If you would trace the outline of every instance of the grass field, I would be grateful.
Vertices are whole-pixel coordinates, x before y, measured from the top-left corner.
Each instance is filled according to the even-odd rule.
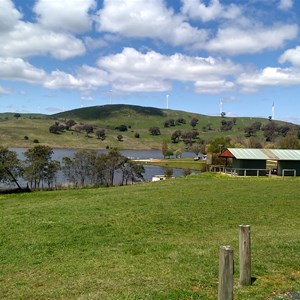
[[[217,300],[219,246],[230,245],[234,248],[235,264],[235,300],[271,299],[288,291],[300,291],[300,178],[231,178],[218,175],[204,174],[173,179],[161,182],[110,188],[70,190],[13,195],[0,195],[0,225],[1,230],[0,251],[1,262],[0,275],[0,299],[190,299]],[[252,239],[252,275],[257,279],[251,287],[240,288],[238,282],[238,228],[239,224],[250,224]]]

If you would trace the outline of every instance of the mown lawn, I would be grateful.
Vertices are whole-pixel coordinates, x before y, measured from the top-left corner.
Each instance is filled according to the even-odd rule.
[[[300,290],[300,180],[292,178],[232,178],[202,174],[153,183],[111,188],[72,190],[13,195],[0,195],[0,256],[1,260],[0,277],[0,299],[208,299],[217,299],[218,281],[218,264],[219,246],[230,245],[235,249],[235,300],[269,299],[284,292]],[[251,224],[253,275],[257,279],[251,287],[240,288],[238,282],[238,228],[240,224]]]

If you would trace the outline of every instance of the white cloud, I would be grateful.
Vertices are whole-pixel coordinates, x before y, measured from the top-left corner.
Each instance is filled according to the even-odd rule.
[[[298,67],[300,67],[300,46],[297,46],[297,47],[293,49],[289,49],[287,50],[280,56],[279,61],[281,63],[289,62],[295,66]]]
[[[199,57],[192,57],[179,54],[168,56],[152,51],[149,51],[144,54],[132,48],[125,48],[121,53],[100,58],[97,65],[108,72],[110,81],[114,83],[115,88],[119,88],[125,91],[151,91],[166,90],[170,88],[170,83],[172,80],[185,82],[190,81],[196,83],[202,80],[207,81],[218,81],[224,77],[233,75],[240,71],[240,66],[234,64],[230,61],[209,57],[205,58]],[[213,86],[214,92],[217,86]],[[200,82],[198,88],[200,92]]]
[[[56,58],[61,59],[65,59],[84,54],[86,49],[82,41],[70,34],[57,32],[47,29],[36,23],[26,22],[21,20],[22,16],[20,12],[16,9],[11,1],[5,0],[0,0],[0,56],[25,58],[26,57],[40,55],[51,55]],[[59,1],[45,1],[48,3],[57,4]],[[68,23],[62,21],[56,24],[66,24]],[[70,12],[64,9],[61,10],[69,14]],[[77,19],[76,22],[81,23]]]
[[[300,71],[295,69],[287,68],[286,69],[278,68],[267,67],[262,70],[251,73],[252,74],[246,73],[242,73],[238,78],[236,82],[241,86],[243,91],[250,92],[254,92],[263,87],[272,86],[285,86],[296,85],[300,84]]]
[[[104,71],[84,65],[77,70],[76,76],[58,70],[51,72],[51,73],[44,82],[43,84],[46,88],[55,89],[65,88],[68,89],[77,89],[83,92],[90,92],[96,89],[101,86],[107,85],[108,81],[106,80],[107,75]]]
[[[40,83],[46,78],[46,74],[43,70],[36,68],[32,65],[20,58],[4,58],[0,57],[0,79],[11,80],[24,81],[30,83]]]
[[[0,33],[8,30],[12,30],[18,21],[22,16],[20,12],[15,8],[13,3],[9,0],[1,0],[0,5]]]
[[[92,21],[89,15],[89,11],[97,6],[95,0],[78,0],[60,1],[38,0],[33,10],[38,16],[38,22],[46,28],[53,30],[61,30],[70,32],[75,33],[79,33],[87,31],[91,28]]]
[[[57,33],[43,29],[38,25],[19,21],[12,31],[8,31],[4,33],[0,33],[0,56],[21,57],[26,57],[40,55],[47,55],[49,54],[58,59],[65,59],[84,54],[85,50],[84,44],[80,40],[69,34],[65,34]]]
[[[211,0],[207,6],[202,0],[182,0],[183,4],[182,9],[182,13],[186,15],[192,19],[199,19],[203,22],[207,22],[218,18],[233,19],[240,17],[242,13],[240,7],[234,4],[231,4],[227,6],[223,5],[217,0]]]
[[[204,42],[207,37],[207,33],[206,30],[199,29],[192,27],[189,23],[185,22],[183,16],[177,15],[170,9],[166,8],[164,1],[160,0],[154,0],[150,1],[146,0],[133,1],[125,0],[105,0],[102,8],[98,13],[98,17],[96,20],[98,23],[98,30],[102,32],[108,32],[122,35],[126,37],[145,38],[149,38],[158,39],[176,46],[183,45],[190,45],[200,41]]]
[[[99,69],[84,65],[78,69],[76,75],[69,74],[59,70],[53,71],[51,73],[47,73],[43,70],[37,68],[20,58],[4,58],[0,57],[0,79],[5,80],[20,81],[43,86],[50,89],[58,89],[62,88],[67,89],[77,89],[83,92],[88,92],[97,89],[97,88],[108,84],[107,77],[107,73]],[[2,88],[0,93],[3,93],[9,90]]]
[[[246,28],[246,29],[234,27],[220,28],[218,31],[217,36],[208,42],[206,46],[206,50],[225,53],[229,55],[235,55],[245,53],[256,53],[265,50],[270,50],[277,49],[283,46],[286,41],[296,38],[298,31],[298,25],[280,25],[276,25],[269,27],[254,26],[253,28]]]
[[[280,0],[278,7],[279,9],[284,10],[288,10],[292,8],[293,6],[293,0]]]
[[[214,94],[231,91],[235,88],[235,84],[233,82],[219,79],[221,80],[217,80],[205,81],[206,80],[201,81],[197,81],[195,84],[196,92],[199,93]]]

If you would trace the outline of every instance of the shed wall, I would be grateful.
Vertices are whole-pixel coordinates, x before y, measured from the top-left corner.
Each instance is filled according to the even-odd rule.
[[[266,160],[241,160],[234,158],[233,158],[232,162],[232,166],[233,168],[242,169],[266,169]],[[255,170],[247,170],[247,176],[255,176],[257,175],[257,171]],[[237,171],[238,175],[244,175],[244,171],[243,170],[239,170]],[[263,173],[261,170],[260,175],[264,175],[266,174],[265,170]]]
[[[282,176],[282,170],[285,169],[295,169],[296,171],[296,176],[300,176],[300,161],[278,161],[278,175]],[[293,172],[285,172],[285,176],[293,176]]]

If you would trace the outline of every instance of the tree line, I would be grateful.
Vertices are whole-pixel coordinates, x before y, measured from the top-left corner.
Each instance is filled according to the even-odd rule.
[[[52,159],[53,149],[48,146],[39,145],[28,149],[24,153],[25,159],[21,161],[18,157],[16,152],[4,147],[0,146],[0,182],[8,184],[15,183],[20,188],[17,179],[21,178],[27,182],[28,188],[33,189],[53,188],[57,186],[57,176],[59,171],[62,172],[69,183],[76,187],[91,186],[110,186],[114,185],[115,173],[119,172],[121,176],[121,185],[132,183],[138,180],[143,180],[144,166],[125,157],[116,149],[110,149],[107,154],[99,153],[95,150],[80,150],[75,153],[74,157],[63,157],[62,162]]]

